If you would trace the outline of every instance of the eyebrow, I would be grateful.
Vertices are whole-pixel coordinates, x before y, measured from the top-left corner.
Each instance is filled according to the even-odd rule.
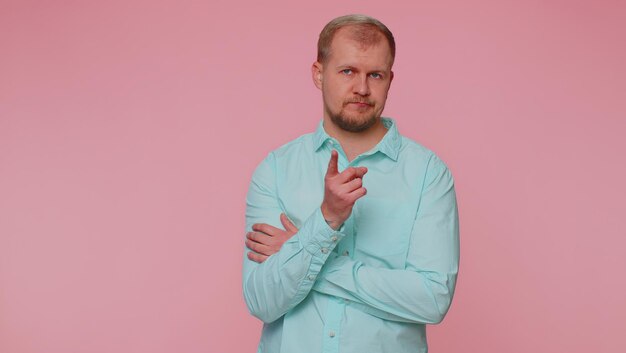
[[[356,67],[352,65],[348,64],[342,64],[344,65],[340,65],[336,66],[336,69],[351,69],[359,71],[360,70]],[[371,72],[387,72],[385,69],[377,68],[373,70],[368,71]]]

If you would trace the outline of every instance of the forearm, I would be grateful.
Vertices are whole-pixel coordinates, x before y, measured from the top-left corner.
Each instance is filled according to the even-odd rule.
[[[260,264],[245,258],[243,286],[244,297],[249,310],[252,314],[265,322],[271,322],[279,318],[303,300],[310,291],[322,267],[343,234],[335,231],[328,226],[324,220],[318,208],[305,222],[301,228],[289,241],[285,242],[279,252],[271,256],[267,260]]]
[[[393,269],[369,266],[341,255],[328,261],[314,286],[315,291],[349,300],[364,311],[384,319],[422,323],[439,323],[448,311],[454,292],[458,270],[459,256],[459,228],[457,204],[452,176],[440,160],[433,158],[429,167],[424,188],[421,194],[419,207],[413,223],[405,261],[403,266]],[[393,237],[389,233],[380,236]]]
[[[457,268],[453,267],[445,272],[436,272],[379,268],[366,266],[361,262],[353,260],[345,256],[338,256],[328,260],[312,290],[348,300],[360,309],[373,315],[388,320],[428,324],[439,323],[447,312],[453,296],[456,280]]]

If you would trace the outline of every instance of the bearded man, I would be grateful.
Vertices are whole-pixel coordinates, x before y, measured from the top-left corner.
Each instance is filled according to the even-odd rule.
[[[458,271],[459,241],[458,215],[453,179],[446,165],[432,152],[414,141],[400,135],[393,119],[381,117],[393,77],[392,68],[395,56],[395,41],[389,29],[378,20],[362,15],[349,15],[336,18],[326,25],[319,36],[317,60],[312,65],[312,82],[322,91],[323,119],[315,132],[301,136],[270,153],[255,170],[247,196],[246,221],[246,248],[243,270],[243,293],[249,311],[264,322],[263,330],[258,352],[269,353],[332,352],[337,353],[402,352],[427,352],[426,325],[439,323],[447,313],[453,296]]]

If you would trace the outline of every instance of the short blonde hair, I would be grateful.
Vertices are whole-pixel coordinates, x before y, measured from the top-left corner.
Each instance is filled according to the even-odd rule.
[[[335,18],[326,25],[321,32],[318,40],[317,61],[321,63],[328,59],[330,53],[330,49],[335,33],[340,29],[346,27],[351,27],[351,36],[357,41],[366,45],[370,45],[378,43],[381,39],[381,35],[385,37],[389,45],[391,53],[392,59],[395,59],[395,41],[392,33],[384,24],[376,19],[369,16],[356,14],[352,14]]]

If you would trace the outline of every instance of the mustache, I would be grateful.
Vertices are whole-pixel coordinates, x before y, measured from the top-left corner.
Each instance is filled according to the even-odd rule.
[[[344,106],[351,103],[363,103],[371,106],[371,105],[375,104],[371,101],[366,99],[354,98],[353,98],[345,101],[344,102]]]

